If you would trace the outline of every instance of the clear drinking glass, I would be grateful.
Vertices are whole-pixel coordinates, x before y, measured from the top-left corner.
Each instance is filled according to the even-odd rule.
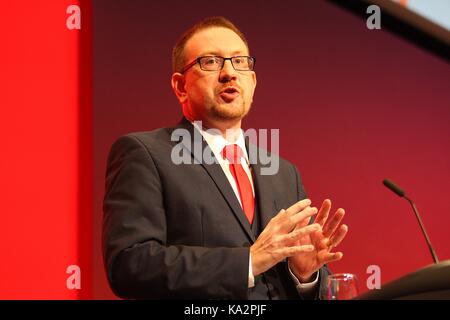
[[[326,290],[323,298],[326,300],[349,300],[355,298],[358,294],[358,288],[357,279],[356,275],[349,273],[340,273],[327,276],[326,283]]]

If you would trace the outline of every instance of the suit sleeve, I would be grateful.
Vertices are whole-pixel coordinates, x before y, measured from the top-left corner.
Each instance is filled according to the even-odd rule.
[[[106,187],[103,208],[103,252],[108,281],[115,294],[122,298],[143,299],[198,299],[247,299],[249,249],[245,247],[230,248],[226,247],[209,248],[180,245],[170,245],[167,241],[166,213],[164,203],[164,193],[171,191],[163,190],[157,167],[148,148],[136,137],[131,135],[120,138],[112,147],[108,159],[106,175]]]
[[[316,289],[315,288],[316,292],[312,293],[311,292],[308,296],[313,298],[316,299],[321,299],[326,290],[326,279],[329,274],[331,274],[331,272],[327,265],[324,265],[319,271],[319,283]],[[303,186],[301,179],[301,177],[296,167],[293,164],[293,169],[296,177],[297,183],[297,188],[298,200],[306,199],[307,195]],[[314,216],[311,220],[312,224],[314,220]]]

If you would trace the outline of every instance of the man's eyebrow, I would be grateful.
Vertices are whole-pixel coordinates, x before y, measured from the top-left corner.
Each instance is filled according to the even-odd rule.
[[[220,54],[216,51],[208,51],[201,54],[200,57],[203,56],[223,56]],[[239,56],[246,55],[248,54],[244,52],[246,51],[239,50],[238,50],[231,52],[231,56]]]
[[[232,56],[242,56],[249,55],[245,52],[247,51],[237,50],[239,51],[234,51],[232,54]]]
[[[219,54],[215,51],[208,51],[206,52],[201,54],[200,56],[218,56]]]

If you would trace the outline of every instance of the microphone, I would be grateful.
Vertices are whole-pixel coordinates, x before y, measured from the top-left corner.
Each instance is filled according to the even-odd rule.
[[[421,219],[418,211],[415,204],[414,203],[409,197],[407,197],[404,191],[391,181],[387,179],[384,179],[383,182],[384,185],[399,196],[404,198],[410,203],[412,207],[426,241],[431,254],[434,261],[434,263],[438,263],[439,261],[429,238],[427,234],[424,226]]]

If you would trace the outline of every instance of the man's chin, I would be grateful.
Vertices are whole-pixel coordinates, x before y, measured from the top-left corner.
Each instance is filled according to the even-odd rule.
[[[246,112],[245,108],[242,104],[240,105],[234,105],[232,103],[228,104],[221,104],[217,106],[212,110],[216,118],[226,120],[239,120],[243,118],[246,114]]]

